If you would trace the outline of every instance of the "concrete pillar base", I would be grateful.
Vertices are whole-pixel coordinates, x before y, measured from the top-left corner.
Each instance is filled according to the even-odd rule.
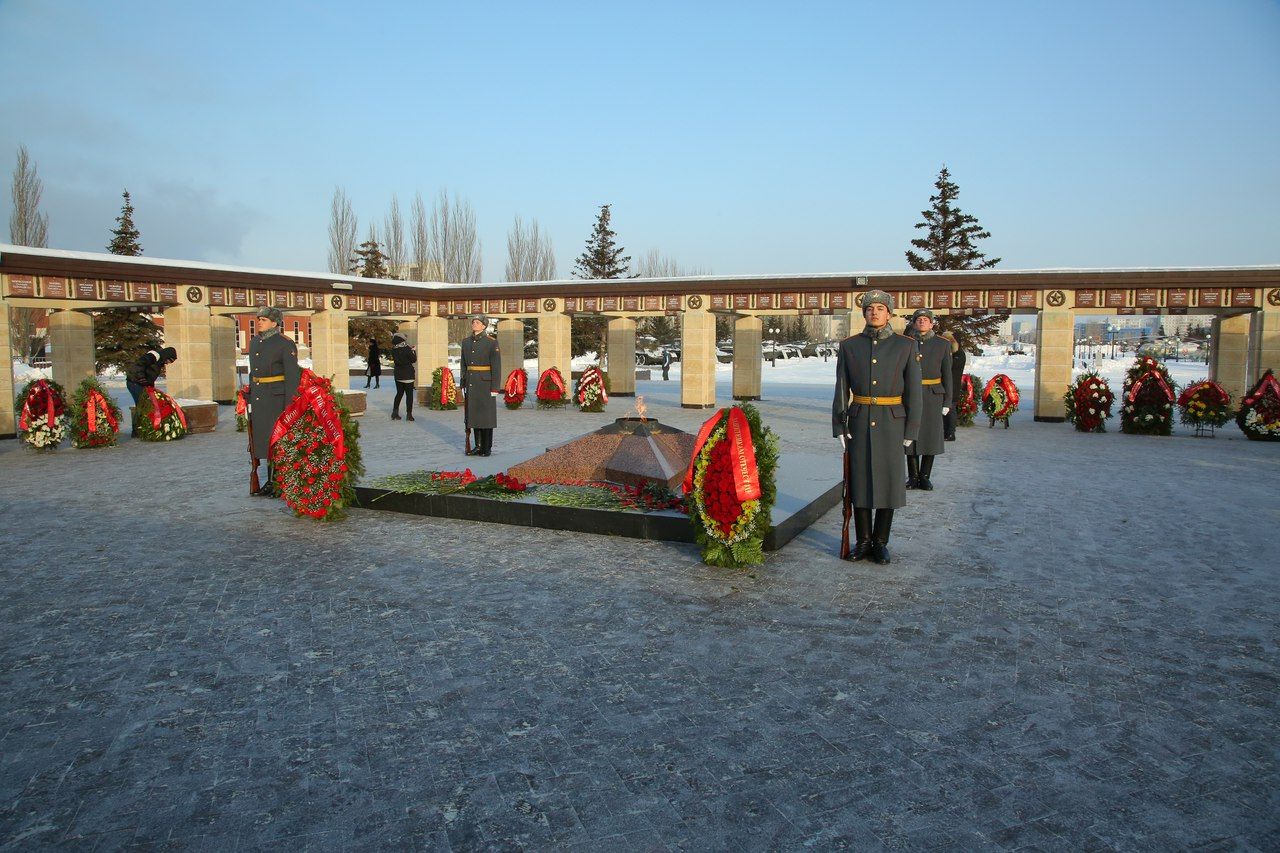
[[[513,371],[523,367],[524,361],[524,324],[522,320],[512,319],[498,320],[497,329],[497,337],[501,358],[501,368],[500,381],[505,383],[507,375]],[[535,376],[532,381],[537,381]]]
[[[1210,361],[1210,378],[1220,383],[1231,396],[1233,401],[1239,401],[1248,391],[1250,387],[1251,361],[1256,363],[1256,357],[1251,359],[1252,314],[1247,313],[1226,317],[1218,317],[1214,319]]]
[[[636,321],[628,318],[613,318],[608,321],[607,342],[608,376],[611,396],[634,396],[636,387],[635,370],[635,355]]]
[[[329,309],[313,314],[311,322],[311,345],[313,370],[318,376],[332,378],[334,390],[350,390],[350,356],[348,342],[349,320],[348,311],[341,309]]]
[[[178,359],[165,368],[167,391],[173,398],[214,401],[212,328],[209,307],[201,305],[179,305],[164,310],[164,344],[176,350]]]
[[[237,351],[237,332],[234,319],[228,316],[215,316],[210,318],[211,334],[212,399],[219,404],[234,404],[237,388],[236,359]]]
[[[92,317],[87,313],[64,310],[49,314],[49,340],[53,356],[52,379],[63,387],[68,396],[74,395],[76,389],[83,379],[96,376],[95,351]]]
[[[1074,310],[1045,310],[1039,315],[1037,331],[1037,347],[1035,372],[1036,384],[1034,404],[1034,416],[1037,421],[1057,423],[1065,421],[1063,398],[1071,383],[1074,354]]]
[[[762,360],[762,320],[758,317],[749,316],[738,318],[733,324],[733,366],[732,393],[733,399],[747,401],[760,399],[762,388],[761,374]]]
[[[559,312],[563,300],[552,300],[556,306],[552,311],[540,314],[538,318],[538,377],[530,376],[530,394],[536,386],[536,383],[541,374],[551,367],[556,367],[562,375],[567,385],[571,380],[571,318]]]
[[[12,369],[0,370],[0,438],[16,438],[15,396],[16,392]],[[0,361],[5,365],[11,365],[16,354],[13,350],[9,311],[8,305],[0,301]]]
[[[681,381],[681,403],[683,408],[713,408],[716,403],[716,367],[715,316],[704,309],[684,310],[682,318]],[[701,296],[703,304],[710,304],[709,296]]]
[[[437,368],[447,366],[448,346],[448,320],[440,317],[420,317],[416,322],[417,359],[416,366],[417,402],[422,405],[426,404],[431,388],[432,375]]]

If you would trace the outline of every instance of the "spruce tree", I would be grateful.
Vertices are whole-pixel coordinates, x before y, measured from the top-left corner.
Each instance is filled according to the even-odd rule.
[[[906,250],[908,264],[915,270],[970,270],[991,268],[998,264],[1002,258],[987,258],[977,247],[976,242],[991,236],[979,223],[976,217],[965,213],[955,203],[959,193],[958,185],[951,181],[949,171],[944,164],[934,185],[938,193],[930,197],[931,207],[921,213],[925,220],[914,225],[918,229],[926,229],[926,237],[911,240],[911,244],[921,252]],[[937,332],[950,331],[966,351],[976,355],[981,355],[981,346],[994,338],[1002,319],[999,315],[980,316],[938,315]]]
[[[586,241],[584,251],[576,260],[572,273],[573,277],[581,279],[619,279],[627,277],[630,267],[631,256],[623,255],[624,248],[616,244],[616,234],[610,227],[611,205],[607,204],[601,206],[590,238]],[[571,346],[573,355],[582,355],[594,346],[602,364],[606,352],[608,319],[603,317],[583,317],[575,320],[571,337]]]
[[[126,308],[115,308],[96,313],[93,318],[96,368],[99,372],[111,367],[126,373],[147,350],[161,347],[162,330],[148,315]],[[140,256],[143,252],[139,239],[140,234],[133,221],[134,210],[129,193],[126,189],[123,193],[123,204],[108,249],[113,255]]]
[[[387,257],[382,250],[381,245],[376,239],[376,235],[371,232],[368,239],[360,245],[351,261],[350,271],[357,276],[371,278],[390,278],[387,264]]]

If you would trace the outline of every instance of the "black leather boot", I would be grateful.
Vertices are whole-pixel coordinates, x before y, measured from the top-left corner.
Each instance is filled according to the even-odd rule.
[[[266,479],[259,489],[255,494],[259,496],[272,498],[277,497],[277,493],[274,482],[274,471],[269,465],[267,469]]]
[[[934,487],[930,479],[935,456],[931,455],[920,456],[919,469],[919,477],[918,486],[921,490],[932,491]]]
[[[871,537],[872,521],[872,510],[868,508],[862,508],[854,507],[853,516],[855,528],[855,543],[848,558],[851,561],[859,561],[865,559],[869,556],[872,545]]]
[[[887,545],[890,535],[894,510],[890,509],[880,509],[876,511],[871,548],[869,555],[871,560],[878,564],[885,565],[891,562],[890,556]]]
[[[909,454],[906,456],[908,475],[905,488],[910,489],[914,489],[919,488],[920,480],[920,457],[914,454]]]
[[[488,458],[491,454],[492,446],[492,435],[493,431],[491,428],[481,429],[481,455]]]

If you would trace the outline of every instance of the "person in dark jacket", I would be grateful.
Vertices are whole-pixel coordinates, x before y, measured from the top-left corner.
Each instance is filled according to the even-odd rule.
[[[143,354],[126,373],[126,386],[133,400],[135,417],[140,398],[147,388],[153,387],[166,365],[177,360],[176,350],[171,346],[149,350]],[[132,426],[131,435],[137,436],[136,419]]]
[[[906,505],[903,453],[917,439],[920,426],[921,394],[920,366],[915,340],[893,332],[888,322],[893,308],[893,296],[883,291],[870,290],[860,300],[867,325],[863,331],[842,341],[838,354],[833,412],[833,435],[843,443],[849,458],[848,483],[857,539],[848,559],[857,560],[868,558],[881,565],[891,562],[887,547],[895,508]]]
[[[944,418],[944,441],[956,441],[957,418],[956,405],[962,390],[962,378],[965,374],[967,355],[953,334],[949,332],[939,334],[950,343],[952,351],[952,378],[951,391],[952,395],[949,409]]]
[[[380,361],[381,353],[377,343],[376,339],[370,338],[367,360],[366,381],[366,390],[370,385],[370,381],[374,382],[374,388],[380,388],[380,379],[382,368]]]
[[[393,362],[393,375],[396,392],[391,416],[391,420],[400,420],[399,409],[401,398],[404,397],[406,412],[405,419],[411,422],[415,420],[412,413],[416,375],[416,349],[410,346],[404,333],[396,332],[392,337],[391,357]]]
[[[928,491],[933,489],[931,475],[935,456],[944,452],[944,420],[952,404],[951,344],[933,331],[934,317],[930,309],[922,308],[913,313],[908,335],[917,341],[921,375],[922,393],[921,426],[917,441],[906,451],[908,472],[907,489],[917,488]]]
[[[661,366],[662,370],[662,375],[663,381],[669,381],[669,371],[672,364],[672,359],[671,352],[667,349],[664,348],[663,353]]]
[[[473,315],[471,319],[472,334],[461,342],[462,387],[465,393],[466,423],[474,432],[476,441],[471,455],[490,456],[492,451],[493,431],[496,427],[496,398],[501,392],[501,358],[498,342],[487,334],[488,318],[483,315]]]

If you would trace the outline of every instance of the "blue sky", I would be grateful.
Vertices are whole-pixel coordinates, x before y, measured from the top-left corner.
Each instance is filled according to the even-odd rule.
[[[1280,264],[1280,3],[1263,2],[713,3],[517,3],[79,2],[0,0],[0,161],[7,176],[18,144],[25,143],[40,168],[52,247],[103,251],[125,186],[133,193],[146,255],[270,267],[324,269],[329,201],[336,184],[351,194],[362,226],[382,219],[394,192],[405,207],[416,191],[430,201],[442,186],[472,202],[484,244],[484,279],[501,280],[511,219],[535,217],[554,240],[560,275],[567,277],[601,203],[612,203],[618,238],[634,256],[655,248],[683,265],[725,274],[905,269],[904,253],[943,162],[961,187],[960,205],[993,232],[985,248],[1007,267]]]

